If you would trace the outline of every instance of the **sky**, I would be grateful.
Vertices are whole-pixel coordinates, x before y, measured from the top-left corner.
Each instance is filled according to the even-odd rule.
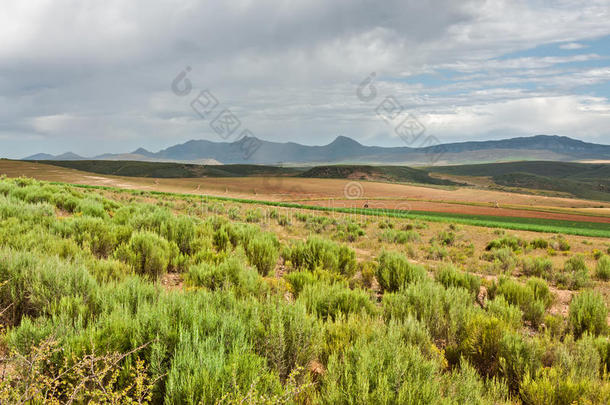
[[[248,135],[271,141],[323,145],[342,134],[367,145],[396,146],[421,146],[398,135],[396,128],[402,123],[418,125],[432,141],[442,143],[554,134],[610,145],[610,0],[382,0],[233,0],[229,1],[161,0],[0,0],[0,157],[19,158],[40,152],[56,154],[71,151],[86,157],[112,152],[129,152],[141,147],[155,151],[192,139],[232,142]]]

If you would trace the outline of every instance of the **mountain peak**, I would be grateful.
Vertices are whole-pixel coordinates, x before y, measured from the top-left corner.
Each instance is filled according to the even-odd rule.
[[[340,135],[335,138],[329,145],[351,146],[361,146],[363,145],[353,139],[352,138]]]
[[[153,157],[154,155],[154,153],[149,151],[146,149],[142,147],[140,147],[130,154],[144,156],[149,157]]]

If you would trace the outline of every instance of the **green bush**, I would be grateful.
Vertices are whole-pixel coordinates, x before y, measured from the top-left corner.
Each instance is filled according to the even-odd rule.
[[[387,229],[378,236],[379,242],[385,242],[392,243],[403,244],[411,242],[419,242],[421,238],[419,234],[415,231],[411,230],[407,231],[401,230]]]
[[[605,256],[601,256],[597,264],[596,269],[596,277],[601,280],[607,281],[610,280],[610,256],[604,255]]]
[[[77,217],[64,220],[55,225],[55,232],[65,238],[72,237],[82,248],[88,248],[95,255],[99,257],[109,257],[119,245],[128,241],[131,235],[131,229],[126,226],[113,224],[100,218],[82,217]]]
[[[564,269],[562,273],[556,275],[556,281],[558,286],[576,290],[590,286],[591,282],[589,271],[584,260],[584,256],[580,255],[576,255],[567,260],[564,265]]]
[[[486,309],[489,314],[503,321],[514,329],[518,329],[521,325],[523,313],[518,306],[511,304],[501,295],[487,302]]]
[[[456,241],[457,236],[454,232],[450,231],[442,231],[434,237],[431,242],[437,242],[442,246],[453,246]]]
[[[136,232],[132,236],[128,243],[120,246],[115,252],[115,257],[131,265],[137,274],[145,275],[154,279],[158,278],[166,272],[171,260],[177,253],[177,247],[173,246],[165,239],[151,232]]]
[[[218,251],[226,251],[230,246],[230,240],[227,232],[225,228],[221,227],[215,231],[213,235],[213,241],[215,246]]]
[[[517,259],[514,252],[510,247],[505,247],[497,249],[492,249],[491,251],[483,253],[483,259],[493,263],[497,268],[504,272],[508,272],[515,268],[517,263]]]
[[[210,290],[237,288],[240,292],[253,293],[259,291],[259,277],[257,272],[244,266],[243,262],[237,255],[229,258],[217,265],[206,263],[191,266],[188,271],[185,278],[187,285],[197,287],[204,287]]]
[[[428,404],[441,402],[441,390],[438,365],[425,357],[415,346],[403,344],[397,329],[392,329],[387,332],[381,330],[369,339],[359,338],[343,352],[335,352],[329,357],[327,370],[322,379],[320,386],[322,402],[333,404],[374,404],[378,403],[399,404]]]
[[[598,293],[591,291],[584,291],[573,298],[570,304],[569,315],[569,323],[574,335],[578,337],[587,332],[595,336],[605,333],[607,328],[607,316],[608,310],[602,296]]]
[[[256,223],[260,222],[263,218],[264,216],[263,211],[259,208],[255,208],[257,209],[251,209],[247,210],[245,214],[245,218],[246,222],[252,223]]]
[[[520,395],[524,404],[540,405],[544,405],[548,404],[557,405],[583,403],[607,403],[607,401],[595,399],[595,391],[599,392],[593,381],[576,377],[562,372],[556,367],[540,368],[537,373],[530,375],[526,375],[521,385]]]
[[[481,279],[478,277],[469,273],[463,272],[456,269],[452,266],[448,265],[449,266],[444,266],[435,274],[435,279],[446,287],[460,287],[465,289],[472,293],[476,297],[479,292],[481,284]]]
[[[532,326],[537,327],[542,322],[545,310],[552,303],[552,297],[549,288],[544,280],[533,278],[523,285],[513,280],[504,277],[500,277],[497,283],[494,282],[488,291],[491,300],[497,296],[503,296],[510,304],[518,306],[523,312],[524,319],[531,322]]]
[[[463,328],[466,321],[472,313],[478,311],[473,304],[472,295],[464,289],[451,287],[447,289],[437,283],[428,280],[414,284],[409,284],[397,293],[384,293],[382,304],[385,320],[396,320],[403,321],[410,316],[414,316],[427,327],[433,339],[444,342],[448,345],[457,342],[459,331]],[[454,360],[459,362],[459,357]]]
[[[550,246],[549,245],[548,241],[542,238],[538,238],[531,241],[530,242],[530,246],[535,249],[546,249]]]
[[[314,274],[308,271],[296,271],[285,274],[284,277],[289,284],[294,295],[298,297],[300,293],[306,285],[315,283],[317,279]]]
[[[427,251],[426,258],[430,260],[443,260],[449,256],[449,254],[447,250],[443,247],[435,243],[431,243],[433,244],[427,248],[426,251]]]
[[[365,235],[365,231],[361,227],[360,225],[349,220],[347,220],[337,224],[336,228],[337,230],[335,236],[337,239],[352,242],[356,241],[360,237]]]
[[[571,247],[568,241],[562,236],[557,236],[552,239],[549,246],[555,250],[565,252],[570,251]]]
[[[586,265],[584,256],[579,254],[572,257],[565,262],[564,267],[564,271],[570,273],[574,273],[582,271],[589,271]]]
[[[552,278],[553,272],[553,266],[552,262],[548,258],[536,257],[533,258],[527,257],[523,259],[522,264],[523,274],[530,276],[543,277],[547,279]]]
[[[261,305],[258,311],[260,315],[259,322],[254,333],[254,346],[257,354],[267,359],[267,364],[270,369],[278,373],[281,381],[285,382],[294,371],[306,368],[317,357],[322,331],[322,324],[314,317],[308,314],[305,306],[298,302],[289,304],[280,299],[274,299]]]
[[[358,289],[352,290],[340,284],[334,284],[330,285],[320,282],[310,284],[306,284],[299,296],[298,300],[304,302],[309,312],[315,314],[323,319],[334,319],[341,314],[345,315],[355,313],[365,312],[371,314],[375,313],[376,309],[368,293]]]
[[[390,292],[397,291],[408,284],[422,280],[426,277],[426,270],[420,266],[412,264],[407,260],[405,256],[395,252],[391,252],[383,251],[377,260],[379,264],[376,273],[377,279],[383,291],[388,291]]]
[[[101,283],[106,283],[112,281],[118,281],[122,280],[128,275],[132,274],[132,268],[125,263],[114,259],[106,259],[102,260],[94,260],[89,267],[90,273]]]
[[[506,236],[500,239],[493,240],[486,245],[486,250],[490,251],[496,249],[510,248],[514,252],[518,252],[523,250],[523,248],[527,246],[527,242],[524,240],[516,236]]]
[[[255,267],[261,275],[265,276],[270,274],[275,268],[279,255],[279,243],[274,234],[264,233],[250,239],[246,248],[246,254],[251,265]]]
[[[75,211],[82,214],[82,215],[101,218],[106,218],[107,216],[103,203],[97,200],[89,198],[87,198],[79,201]]]
[[[26,252],[21,252],[8,249],[0,249],[0,307],[4,309],[3,318],[10,325],[18,325],[24,316],[36,317],[45,314],[50,315],[56,311],[63,300],[68,299],[78,300],[83,310],[95,307],[98,297],[98,286],[95,280],[89,273],[84,266],[63,261],[57,258],[40,258]]]
[[[522,335],[514,332],[509,332],[502,336],[499,355],[499,360],[500,372],[507,382],[512,394],[516,395],[519,391],[521,383],[526,376],[534,374],[541,368],[543,352],[543,347],[534,340],[524,338]]]
[[[289,248],[285,249],[284,256],[287,259],[298,269],[306,269],[312,271],[317,268],[321,268],[348,276],[354,275],[356,268],[355,252],[348,247],[319,237],[311,236],[306,242],[298,241],[292,244]]]

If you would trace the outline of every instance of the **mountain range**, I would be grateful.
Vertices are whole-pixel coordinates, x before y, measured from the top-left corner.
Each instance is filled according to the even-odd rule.
[[[563,136],[549,135],[537,135],[509,139],[441,144],[424,147],[392,147],[366,146],[348,137],[340,136],[330,143],[322,146],[309,146],[291,142],[282,143],[261,140],[257,138],[244,138],[235,142],[214,142],[206,140],[192,140],[155,152],[140,148],[130,153],[106,154],[88,158],[69,152],[57,156],[41,153],[27,157],[22,160],[120,160],[194,163],[199,164],[265,164],[270,165],[283,164],[287,165],[296,164],[304,165],[329,163],[336,164],[382,164],[424,166],[439,164],[458,164],[536,160],[563,161],[610,160],[610,145],[593,144]]]

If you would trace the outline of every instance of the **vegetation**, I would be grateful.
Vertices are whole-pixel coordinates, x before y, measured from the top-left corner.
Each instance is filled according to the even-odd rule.
[[[489,238],[470,241],[464,227],[372,217],[357,221],[347,216],[313,215],[301,211],[279,224],[289,214],[280,207],[268,214],[261,205],[241,207],[237,201],[205,200],[209,210],[192,212],[193,196],[128,192],[45,183],[24,179],[0,179],[0,337],[3,349],[0,403],[115,403],[218,404],[476,403],[481,404],[610,403],[610,338],[606,321],[607,256],[591,256],[591,249],[608,249],[601,239],[586,245],[572,241],[573,253],[556,253],[548,236],[534,243],[524,237],[487,233]],[[565,316],[553,308],[562,302],[556,292],[565,276],[590,270],[597,276],[591,290],[575,292]],[[496,264],[502,268],[502,276],[480,274]]]

